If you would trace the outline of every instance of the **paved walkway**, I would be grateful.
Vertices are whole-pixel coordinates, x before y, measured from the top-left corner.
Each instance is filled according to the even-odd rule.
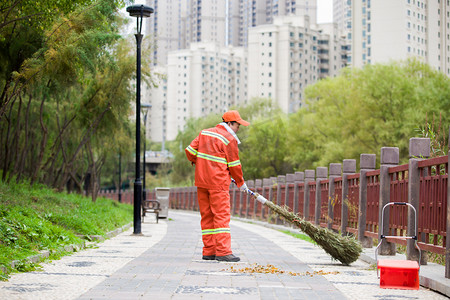
[[[233,252],[242,258],[240,263],[227,263],[201,260],[201,252],[202,246],[199,214],[190,212],[170,211],[168,220],[160,220],[159,224],[151,223],[153,218],[146,218],[142,228],[143,236],[134,236],[131,229],[100,244],[96,248],[88,249],[43,265],[43,271],[18,274],[13,275],[8,282],[0,282],[0,299],[216,299],[401,299],[447,299],[447,297],[424,288],[412,290],[380,289],[376,270],[364,261],[359,260],[350,266],[343,266],[339,263],[331,260],[325,252],[318,247],[275,230],[255,224],[232,220],[231,227]],[[265,270],[269,270],[268,264],[286,273],[242,273],[242,269],[259,267]]]

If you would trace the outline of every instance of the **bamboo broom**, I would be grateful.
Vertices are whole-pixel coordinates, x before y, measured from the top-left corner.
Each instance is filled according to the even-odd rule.
[[[344,265],[348,265],[357,260],[362,250],[362,246],[354,237],[342,236],[326,228],[322,228],[311,223],[285,208],[280,207],[257,193],[247,189],[247,192],[257,200],[271,209],[287,221],[297,226],[298,227],[330,255],[335,259],[339,261]]]

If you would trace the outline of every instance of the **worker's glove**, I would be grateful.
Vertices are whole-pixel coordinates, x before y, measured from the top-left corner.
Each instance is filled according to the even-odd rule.
[[[247,194],[248,188],[245,182],[244,183],[240,188],[241,193],[242,192],[246,192]]]

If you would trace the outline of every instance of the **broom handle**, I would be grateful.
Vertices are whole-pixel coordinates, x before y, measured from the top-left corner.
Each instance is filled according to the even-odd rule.
[[[253,196],[255,199],[263,204],[268,201],[266,198],[261,195],[254,192],[247,188],[245,191],[246,192]],[[231,179],[233,183],[237,185],[235,180],[233,178]]]

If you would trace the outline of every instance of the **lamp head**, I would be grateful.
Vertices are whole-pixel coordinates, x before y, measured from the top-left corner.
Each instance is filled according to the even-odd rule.
[[[135,5],[128,6],[126,9],[126,10],[129,14],[132,17],[136,17],[138,18],[142,16],[144,18],[150,17],[150,16],[154,11],[154,9],[150,7],[143,4],[133,4]]]
[[[152,106],[151,104],[143,103],[141,103],[141,110],[144,110],[145,111],[151,108]]]

